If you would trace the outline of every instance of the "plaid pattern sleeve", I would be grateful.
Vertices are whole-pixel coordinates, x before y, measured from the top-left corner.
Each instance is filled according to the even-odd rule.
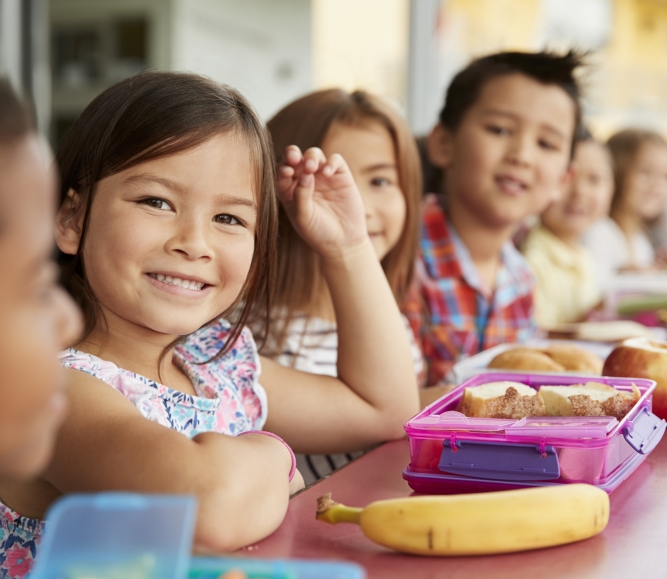
[[[456,361],[502,343],[511,342],[522,342],[534,336],[536,328],[533,318],[533,277],[524,259],[509,242],[503,247],[500,268],[493,294],[489,295],[484,291],[467,248],[453,230],[438,203],[431,199],[424,202],[422,218],[422,237],[414,281],[408,292],[402,308],[410,323],[427,365],[427,385],[434,385],[447,380],[447,375]]]

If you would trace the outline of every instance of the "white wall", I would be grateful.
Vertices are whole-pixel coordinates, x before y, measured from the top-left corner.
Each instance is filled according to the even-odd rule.
[[[256,107],[265,120],[290,101],[312,89],[311,56],[311,15],[310,0],[173,0],[173,39],[171,68],[199,73],[236,88]]]
[[[0,73],[8,77],[15,89],[21,90],[21,0],[0,0]]]
[[[318,88],[340,87],[347,90],[364,89],[390,98],[403,107],[406,100],[407,59],[409,40],[409,0],[313,0],[313,29],[314,85]]]

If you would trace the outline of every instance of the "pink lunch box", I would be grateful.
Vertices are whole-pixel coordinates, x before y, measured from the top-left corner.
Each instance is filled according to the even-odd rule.
[[[490,373],[472,377],[410,419],[405,426],[410,442],[411,462],[402,474],[412,489],[420,493],[439,494],[475,492],[582,482],[591,484],[611,493],[641,464],[662,438],[667,424],[651,412],[652,394],[657,384],[652,380],[583,376],[560,376],[533,374]],[[620,421],[613,417],[537,417],[518,420],[467,418],[456,410],[465,388],[498,381],[512,381],[522,383],[537,389],[545,385],[569,386],[593,381],[603,383],[622,391],[631,391],[633,382],[642,395],[629,413]]]

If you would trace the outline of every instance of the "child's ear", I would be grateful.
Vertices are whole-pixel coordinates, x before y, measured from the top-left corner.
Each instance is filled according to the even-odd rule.
[[[79,247],[81,236],[83,216],[83,212],[80,206],[80,195],[72,189],[70,189],[56,216],[56,243],[59,249],[65,254],[76,255]]]
[[[443,170],[450,165],[452,161],[453,151],[453,136],[450,130],[439,122],[432,130],[428,136],[426,142],[426,148],[428,157],[431,164]]]

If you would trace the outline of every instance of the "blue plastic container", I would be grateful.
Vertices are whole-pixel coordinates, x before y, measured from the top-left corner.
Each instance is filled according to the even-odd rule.
[[[35,579],[183,579],[187,574],[196,512],[195,497],[167,495],[145,495],[125,493],[102,493],[87,495],[70,495],[57,502],[47,513],[45,534],[30,578]]]
[[[208,558],[192,557],[190,565],[190,569],[186,579],[218,579],[222,573],[235,569],[242,571],[251,579],[365,579],[365,573],[363,568],[354,564],[329,561],[270,560],[245,559],[237,558]]]
[[[161,495],[146,495],[126,493],[101,493],[103,494],[70,495],[58,501],[47,513],[47,527],[30,579],[218,579],[221,574],[233,569],[243,570],[250,579],[364,579],[366,573],[360,566],[341,562],[284,560],[262,560],[239,558],[190,557],[196,512],[196,500],[189,496]]]

